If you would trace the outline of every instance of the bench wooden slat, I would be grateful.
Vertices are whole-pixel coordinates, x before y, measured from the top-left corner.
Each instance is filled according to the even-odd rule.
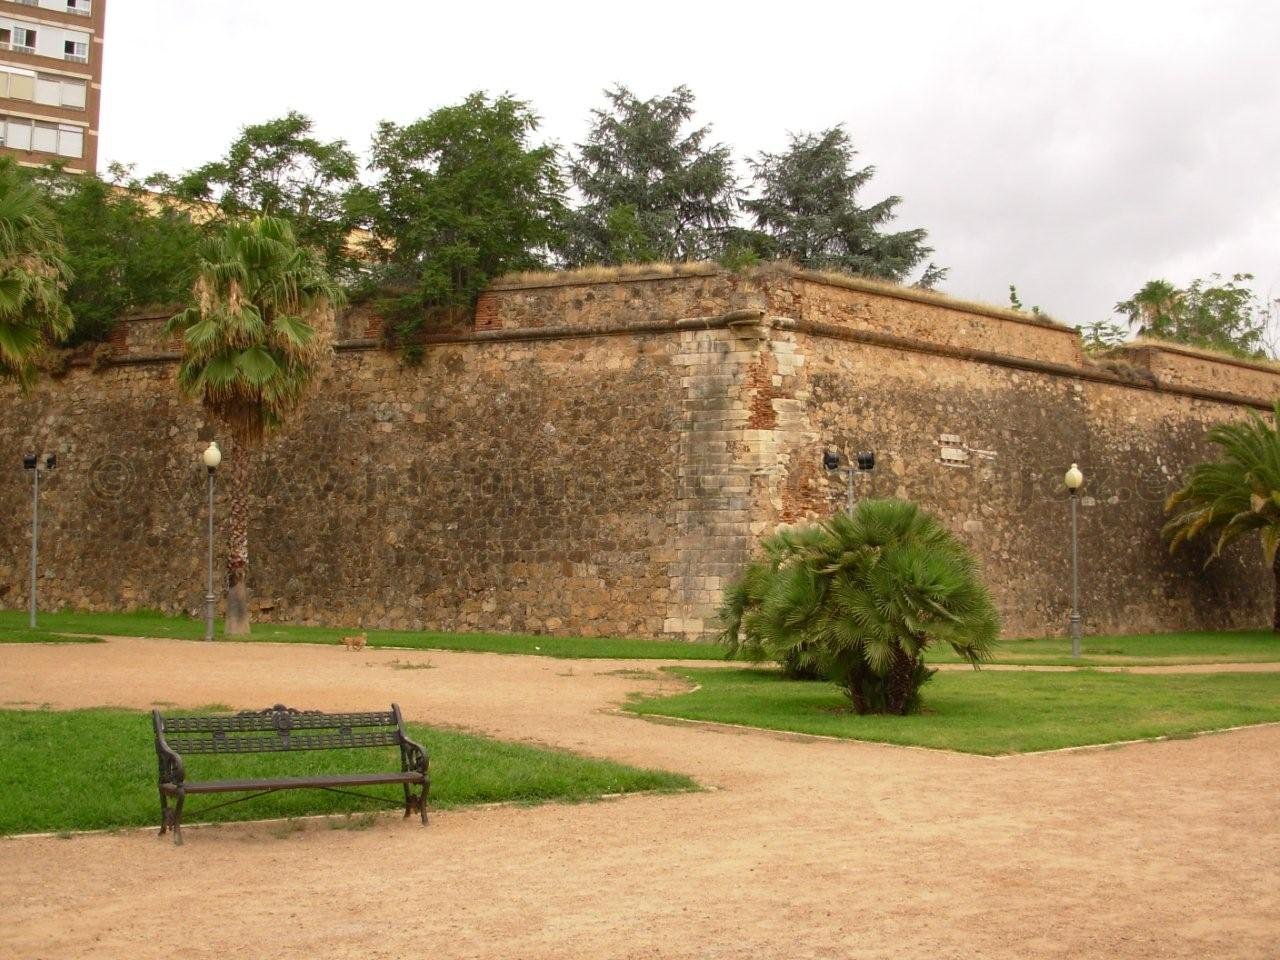
[[[284,777],[268,779],[251,779],[204,781],[185,784],[183,788],[186,794],[195,794],[229,792],[249,792],[262,790],[320,787],[364,786],[390,784],[422,784],[425,779],[424,774],[415,771],[372,774],[323,775],[312,777]],[[172,784],[161,784],[161,790],[170,795],[177,795],[178,787]]]
[[[235,736],[196,738],[182,736],[166,738],[168,743],[178,754],[188,755],[270,753],[330,749],[367,748],[400,745],[399,732],[393,731],[366,733],[298,734],[259,736]]]
[[[343,727],[398,726],[394,714],[387,712],[371,712],[328,714],[311,711],[301,711],[283,714],[245,713],[226,716],[163,716],[164,731],[176,733],[203,732],[257,732],[277,729],[282,717],[291,729],[321,729]]]

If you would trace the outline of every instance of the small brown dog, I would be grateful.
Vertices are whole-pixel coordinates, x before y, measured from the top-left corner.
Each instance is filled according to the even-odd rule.
[[[365,647],[367,643],[367,634],[362,632],[361,634],[343,637],[342,640],[348,652],[357,651],[362,651]]]

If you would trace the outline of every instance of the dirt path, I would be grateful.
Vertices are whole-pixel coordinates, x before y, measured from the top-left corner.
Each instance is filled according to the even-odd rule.
[[[396,650],[348,654],[335,647],[117,640],[99,645],[8,647],[0,677],[0,704],[71,706],[224,703],[241,709],[276,702],[340,710],[400,701],[408,717],[685,772],[716,790],[693,795],[631,798],[597,804],[443,812],[425,829],[389,817],[362,833],[314,827],[283,839],[263,824],[191,830],[182,849],[146,833],[0,841],[0,958],[306,957],[311,958],[840,958],[1275,958],[1280,935],[1280,727],[1259,728],[1211,737],[1005,761],[860,743],[795,742],[763,734],[655,724],[610,712],[631,690],[660,688],[653,662],[584,661]],[[431,670],[396,670],[394,661],[434,664]]]

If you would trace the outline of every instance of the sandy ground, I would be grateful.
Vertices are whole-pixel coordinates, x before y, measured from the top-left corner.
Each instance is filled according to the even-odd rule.
[[[1018,958],[1280,958],[1280,727],[1091,751],[996,759],[868,744],[797,740],[763,733],[652,723],[613,712],[629,691],[658,689],[653,662],[571,661],[478,654],[377,650],[352,655],[334,647],[116,640],[99,646],[8,646],[0,676],[0,704],[58,706],[224,703],[236,707],[372,708],[397,699],[409,717],[688,773],[713,790],[691,795],[633,797],[593,804],[441,812],[427,829],[391,816],[365,831],[333,831],[318,823],[292,834],[264,824],[190,829],[180,849],[148,832],[0,841],[0,958],[557,958]],[[434,670],[398,670],[393,664],[426,661]]]

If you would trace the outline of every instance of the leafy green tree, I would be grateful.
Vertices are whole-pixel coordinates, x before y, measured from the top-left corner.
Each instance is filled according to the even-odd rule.
[[[920,689],[935,673],[922,662],[926,648],[941,641],[975,666],[987,659],[999,632],[999,619],[970,552],[937,518],[913,504],[897,500],[862,500],[851,515],[842,513],[812,526],[779,532],[763,540],[763,553],[726,592],[721,616],[726,628],[722,636],[734,656],[783,662],[794,672],[814,670],[838,685],[851,700],[856,713],[906,714],[918,708]]]
[[[855,166],[857,153],[844,129],[838,126],[816,134],[791,135],[789,149],[777,154],[763,152],[751,163],[754,173],[754,193],[742,206],[753,218],[755,228],[769,239],[772,255],[815,269],[827,269],[902,282],[933,252],[924,229],[888,232],[902,198],[892,195],[864,208],[859,203],[859,195],[876,173],[874,166]],[[946,271],[929,261],[916,285],[930,288],[945,278]]]
[[[183,353],[178,372],[178,385],[186,395],[198,398],[207,413],[229,430],[233,442],[229,465],[229,512],[228,595],[225,631],[229,635],[249,634],[247,575],[249,565],[247,504],[251,481],[251,453],[262,444],[266,432],[282,423],[296,408],[333,344],[324,334],[343,295],[314,249],[299,245],[287,220],[259,217],[247,222],[233,222],[203,246],[196,263],[191,305],[168,321],[168,331],[182,334]]]
[[[368,252],[382,262],[381,281],[407,291],[399,300],[399,334],[409,336],[423,324],[423,312],[438,308],[470,307],[491,279],[507,272],[538,268],[546,263],[547,249],[558,240],[563,211],[563,185],[553,145],[531,143],[539,122],[526,103],[504,95],[491,100],[477,91],[460,104],[442,108],[406,126],[383,121],[373,140],[370,169],[377,175],[373,185],[358,192],[358,208],[374,237]]]
[[[35,378],[37,363],[49,341],[63,339],[70,334],[74,321],[63,300],[63,290],[70,277],[57,219],[43,195],[12,160],[0,157],[0,378],[14,379],[26,390]]]
[[[1170,516],[1162,531],[1175,552],[1182,544],[1203,534],[1215,537],[1211,558],[1217,558],[1227,545],[1256,531],[1266,563],[1272,569],[1275,586],[1273,629],[1280,632],[1280,442],[1280,402],[1275,403],[1271,425],[1253,411],[1245,421],[1214,426],[1207,438],[1222,449],[1222,460],[1196,465],[1182,487],[1167,498],[1165,509]]]
[[[1219,274],[1212,274],[1208,280],[1198,279],[1182,289],[1164,280],[1151,280],[1130,298],[1116,304],[1115,310],[1126,319],[1130,328],[1140,335],[1182,344],[1219,350],[1245,357],[1266,357],[1267,320],[1279,301],[1263,301],[1246,285],[1254,278],[1251,274],[1239,273],[1224,282]]]
[[[70,343],[104,340],[117,319],[132,310],[146,306],[171,305],[184,299],[190,285],[189,269],[203,235],[185,206],[146,189],[126,168],[115,165],[108,181],[93,174],[68,174],[50,167],[33,175],[45,193],[61,225],[66,249],[66,260],[74,276],[64,297],[76,323]]]
[[[223,158],[197,168],[168,183],[176,197],[213,203],[231,219],[259,215],[289,219],[299,243],[321,249],[330,271],[348,267],[347,241],[354,222],[345,202],[349,190],[356,184],[359,172],[357,157],[343,140],[325,141],[315,137],[313,120],[293,110],[283,117],[244,127]]]
[[[579,145],[569,164],[571,179],[583,201],[569,217],[566,241],[559,251],[568,265],[695,260],[717,256],[723,248],[723,237],[734,221],[738,191],[728,146],[709,143],[710,127],[688,128],[694,116],[694,94],[685,86],[676,87],[670,95],[641,100],[621,84],[605,91],[607,107],[593,111],[593,121],[585,142]]]

